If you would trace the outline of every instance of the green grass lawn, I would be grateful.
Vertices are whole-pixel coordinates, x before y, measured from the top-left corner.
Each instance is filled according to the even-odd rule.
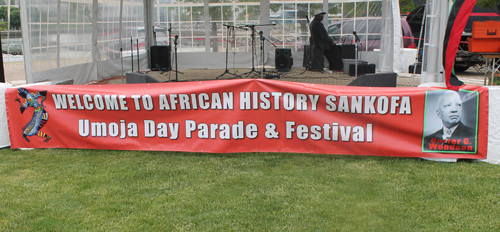
[[[212,154],[165,152],[80,150],[58,149],[41,149],[28,151],[0,149],[0,231],[73,231],[77,230],[108,231],[469,231],[500,231],[500,166],[475,162],[439,163],[410,158],[296,154],[251,153],[247,154]]]

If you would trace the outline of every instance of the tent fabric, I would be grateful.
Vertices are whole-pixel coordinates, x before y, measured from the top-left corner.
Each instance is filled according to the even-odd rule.
[[[442,58],[443,45],[442,47],[445,32],[443,28],[446,27],[449,11],[449,2],[440,0],[427,0],[426,2],[425,37],[426,39],[423,44],[422,68],[421,79],[421,84],[429,82],[444,82],[444,69],[442,63]]]
[[[394,28],[401,28],[400,14],[399,7],[399,2],[395,0],[382,0],[382,29],[380,54],[380,58],[378,64],[378,70],[381,72],[400,72],[404,71],[402,59],[401,48],[401,42],[402,34],[401,30],[394,30]]]
[[[366,27],[366,21],[380,17],[382,6],[392,8],[389,12],[389,17],[399,17],[399,12],[393,11],[400,8],[397,0],[371,1],[364,0],[342,1],[306,1],[299,3],[282,3],[278,1],[260,1],[242,2],[206,1],[193,3],[175,2],[163,0],[153,2],[145,0],[123,0],[119,1],[107,0],[62,1],[20,0],[22,29],[23,41],[27,83],[46,81],[74,79],[74,83],[81,84],[110,77],[122,75],[121,57],[124,56],[124,72],[131,71],[129,63],[131,50],[141,49],[141,70],[146,70],[149,66],[149,47],[157,41],[163,45],[169,40],[165,32],[168,24],[174,24],[171,36],[178,34],[180,42],[179,62],[184,59],[190,63],[179,63],[179,67],[198,68],[200,63],[190,62],[201,57],[215,57],[226,52],[224,42],[226,30],[221,24],[229,23],[252,24],[265,24],[277,22],[276,26],[259,28],[265,36],[274,41],[278,47],[294,47],[293,53],[300,52],[307,40],[308,32],[304,14],[310,14],[309,10],[319,8],[332,12],[328,19],[330,23],[350,21],[351,32],[340,32],[337,37],[349,37],[347,41],[351,41],[350,37],[354,28],[361,38],[377,37],[380,32],[374,32],[370,22]],[[247,32],[238,29],[238,52],[237,57],[250,52]],[[392,67],[400,61],[400,53],[390,50],[387,63]],[[225,68],[225,58],[211,59],[209,68]],[[228,9],[232,7],[234,11],[232,15],[213,16],[212,9]],[[244,58],[235,60],[235,67],[251,67],[251,60]],[[265,42],[266,58],[270,56],[274,47]],[[255,63],[260,64],[259,44],[257,40]],[[351,8],[337,8],[346,4],[354,6],[349,12],[336,11]],[[401,37],[401,31],[395,30],[387,38]],[[160,28],[156,38],[152,38],[152,28]],[[389,43],[399,49],[400,40],[396,39],[395,44]],[[254,12],[271,12],[272,7],[274,15]],[[292,4],[297,12],[293,13],[289,8]],[[249,18],[245,19],[249,13],[255,14]],[[395,19],[396,27],[399,27],[399,21]],[[374,26],[378,31],[381,26]],[[200,30],[199,25],[205,25]],[[310,2],[316,4],[302,4]],[[379,64],[378,68],[385,67]]]
[[[500,115],[500,87],[496,86],[488,86],[489,94],[489,102],[488,123],[489,121],[488,130],[488,138],[487,159],[483,161],[490,163],[495,164],[500,164],[500,134],[497,132],[500,131],[500,120],[498,120],[498,115]]]
[[[11,145],[9,135],[8,123],[7,118],[6,112],[5,97],[5,92],[7,88],[8,88],[13,86],[9,83],[0,83],[0,148],[7,147]]]

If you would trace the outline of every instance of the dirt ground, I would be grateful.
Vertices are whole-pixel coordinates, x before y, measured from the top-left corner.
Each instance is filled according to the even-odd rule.
[[[8,82],[15,82],[24,81],[26,80],[24,62],[4,62],[4,67],[5,81]]]

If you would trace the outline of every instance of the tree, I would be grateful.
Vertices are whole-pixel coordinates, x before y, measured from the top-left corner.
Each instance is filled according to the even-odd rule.
[[[10,28],[12,29],[16,29],[20,28],[20,13],[19,8],[15,7],[11,7],[10,18]],[[6,21],[8,16],[7,11],[8,7],[6,6],[1,6],[0,9],[0,20],[5,21]]]
[[[0,9],[0,20],[4,20],[3,21],[7,20],[7,6],[1,6]]]
[[[496,12],[496,13],[500,15],[500,0],[477,0],[477,1],[476,5],[483,8],[489,8]],[[500,18],[499,19],[500,21]]]
[[[15,8],[15,10],[12,10],[10,16],[10,28],[13,29],[19,29],[21,26],[20,16],[20,12],[18,8]]]
[[[400,8],[400,12],[403,14],[409,12],[410,12],[415,9],[418,5],[413,2],[413,0],[399,0]]]

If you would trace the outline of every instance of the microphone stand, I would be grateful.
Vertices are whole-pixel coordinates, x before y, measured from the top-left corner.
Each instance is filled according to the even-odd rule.
[[[358,42],[360,42],[360,40],[356,32],[357,31],[353,31],[353,34],[355,38],[355,79],[357,79],[358,75]]]
[[[177,41],[178,37],[176,34],[174,42],[174,49],[175,63],[175,67],[176,71],[175,69],[176,77],[176,83],[178,80],[178,68],[177,64],[178,66],[177,55]]]
[[[254,72],[258,73],[259,72],[255,70],[254,60],[255,46],[255,33],[257,33],[255,29],[256,26],[274,26],[277,24],[261,24],[259,25],[245,25],[245,27],[249,27],[251,30],[251,36],[252,54],[252,67],[251,71],[247,72],[248,73],[243,73],[243,75],[247,74],[247,77]]]
[[[136,39],[137,43],[136,41],[137,45],[137,52],[138,52],[137,56],[138,62],[137,60],[138,64],[138,68],[137,72],[140,73],[140,64],[139,49],[139,41],[140,40]]]
[[[169,24],[169,28],[166,30],[168,31],[169,43],[168,45],[170,46],[170,49],[172,49],[172,39],[171,41],[172,37],[171,39],[172,35],[172,27],[170,22]],[[172,56],[173,55],[169,54],[170,58],[169,56],[171,62],[170,63],[170,69],[169,67],[168,71],[172,70]]]
[[[262,63],[261,74],[261,78],[263,78],[263,73],[265,72],[264,63],[264,41],[267,41],[276,48],[277,48],[275,44],[270,41],[270,40],[263,36],[263,31],[261,31],[259,32],[261,43],[261,49]]]
[[[131,39],[130,38],[131,44],[131,64],[132,72],[131,70],[132,74],[134,72],[133,59],[133,41],[132,37],[130,37]]]
[[[235,33],[235,26],[224,24],[223,25],[227,27],[226,42],[226,68],[223,74],[220,75],[215,78],[217,79],[225,75],[226,74],[230,74],[241,78],[241,76],[234,73],[231,73],[228,68],[228,59],[229,41],[230,33]],[[249,30],[246,28],[236,27],[244,30]],[[235,43],[235,41],[232,42]]]
[[[255,25],[246,25],[246,27],[249,27],[251,31],[251,43],[252,49],[251,47],[252,59],[252,67],[251,71],[244,73],[242,74],[244,75],[246,74],[247,77],[251,74],[255,72],[257,73],[259,72],[255,70],[254,60],[255,46]]]
[[[184,74],[183,72],[179,72],[177,69],[177,43],[178,35],[175,36],[174,47],[175,47],[174,56],[176,69],[174,72],[172,69],[172,65],[173,61],[172,56],[173,55],[169,54],[170,58],[170,68],[167,69],[167,73],[164,75],[169,75],[171,71],[176,73],[176,82],[177,80],[177,73]],[[171,23],[169,23],[169,28],[166,30],[168,31],[169,43],[170,49],[172,49],[171,33],[172,29]],[[170,80],[170,77],[169,78]]]
[[[172,31],[171,23],[169,23],[169,28],[166,30],[168,31],[169,43],[168,45],[171,46],[172,45],[171,36],[171,29]]]

